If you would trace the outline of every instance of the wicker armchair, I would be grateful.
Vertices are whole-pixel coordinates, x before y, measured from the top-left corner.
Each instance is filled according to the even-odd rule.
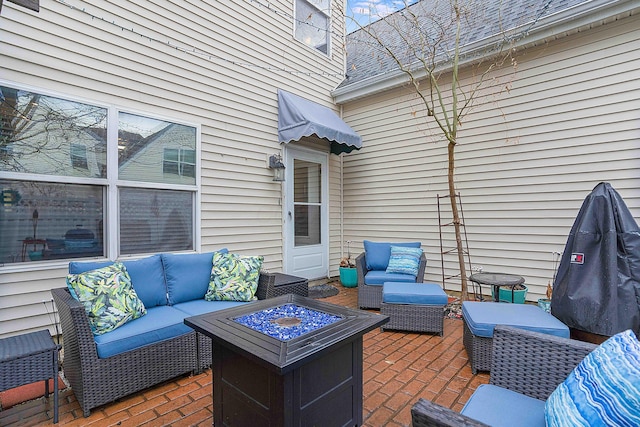
[[[369,308],[380,309],[382,302],[382,286],[370,286],[365,284],[365,277],[368,272],[366,258],[366,252],[363,252],[356,257],[356,265],[358,281],[358,308]],[[416,277],[416,283],[423,283],[424,279],[424,275],[426,268],[427,261],[425,253],[423,252],[420,259],[418,274]]]
[[[490,383],[540,400],[546,400],[553,391],[569,374],[582,359],[596,347],[594,344],[519,329],[502,325],[497,325],[494,332],[492,361]],[[413,427],[431,426],[484,426],[487,425],[424,399],[420,399],[411,409]]]

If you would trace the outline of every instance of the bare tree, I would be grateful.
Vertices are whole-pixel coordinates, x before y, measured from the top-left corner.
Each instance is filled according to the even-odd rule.
[[[87,145],[87,151],[95,151],[102,159],[106,142],[106,109],[29,92],[10,87],[0,86],[0,170],[12,172],[28,172],[66,175],[72,166],[72,161],[62,162],[61,158],[72,159],[71,144],[76,143]],[[99,175],[100,171],[92,171]]]
[[[467,279],[455,176],[455,149],[458,143],[458,131],[477,98],[495,95],[509,89],[509,83],[496,82],[491,72],[506,65],[516,70],[517,63],[512,55],[514,43],[525,36],[550,5],[549,0],[533,5],[527,3],[475,0],[423,0],[418,2],[405,2],[403,9],[385,16],[378,16],[379,20],[367,25],[358,25],[359,29],[348,36],[348,52],[355,57],[347,58],[352,67],[347,72],[347,77],[372,76],[381,71],[388,72],[400,71],[407,78],[406,83],[424,107],[426,123],[435,123],[439,134],[447,141],[448,163],[448,188],[454,228],[461,282],[462,300],[468,300]],[[459,75],[462,68],[473,77],[462,80]],[[358,69],[358,64],[366,64],[366,69]]]

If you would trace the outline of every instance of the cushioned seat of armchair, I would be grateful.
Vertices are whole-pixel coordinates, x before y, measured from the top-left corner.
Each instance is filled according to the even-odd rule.
[[[608,339],[599,346],[571,339],[498,324],[495,328],[490,384],[479,386],[459,413],[422,398],[411,408],[413,427],[430,426],[532,426],[549,427],[587,425],[591,426],[610,425],[623,426],[640,425],[640,410],[637,403],[640,398],[640,342],[631,330],[621,332]]]
[[[364,245],[365,251],[356,258],[356,266],[358,277],[358,307],[363,308],[380,308],[382,301],[382,289],[385,282],[423,283],[426,266],[426,255],[421,251],[413,272],[409,268],[409,263],[401,262],[389,264],[392,257],[392,247],[399,248],[411,248],[420,249],[421,242],[401,242],[397,243],[385,242],[376,242],[365,240]]]

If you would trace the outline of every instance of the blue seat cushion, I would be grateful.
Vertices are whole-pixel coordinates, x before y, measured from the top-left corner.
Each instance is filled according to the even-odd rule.
[[[569,338],[569,328],[559,320],[543,310],[536,306],[527,304],[515,304],[492,302],[482,302],[464,301],[462,304],[462,315],[470,330],[475,336],[484,337],[493,337],[493,333],[494,327],[498,324],[506,325],[527,330],[548,334],[566,338]]]
[[[98,356],[102,358],[106,358],[147,345],[173,338],[194,331],[183,323],[186,313],[169,306],[157,306],[147,310],[147,314],[105,334],[93,337],[96,343]]]
[[[366,273],[364,281],[366,285],[373,285],[382,286],[386,282],[393,282],[416,283],[416,277],[412,275],[407,274],[395,273],[387,273],[383,270],[373,270]]]
[[[545,416],[544,412],[545,402],[498,386],[487,384],[481,384],[466,403],[461,412],[464,415],[494,427],[545,427]]]
[[[387,269],[391,253],[391,246],[409,247],[416,248],[420,248],[422,242],[408,242],[400,243],[376,242],[365,240],[363,241],[366,257],[366,264],[367,270],[380,270],[384,271]]]
[[[132,285],[136,293],[147,309],[158,306],[167,305],[166,288],[163,267],[160,255],[154,255],[143,259],[122,261],[130,277]],[[103,261],[81,262],[73,261],[69,263],[69,274],[78,274],[112,265],[113,261]]]
[[[385,282],[383,286],[383,303],[400,304],[433,305],[440,305],[445,306],[448,302],[448,298],[446,294],[438,284],[428,283],[413,283],[391,282]]]
[[[196,300],[180,303],[172,307],[183,312],[188,317],[208,313],[219,310],[238,306],[243,304],[247,304],[247,302],[230,301],[209,301],[203,299],[199,300]]]
[[[212,261],[214,252],[209,252],[198,254],[172,254],[164,253],[161,255],[164,268],[167,286],[167,291],[169,304],[172,305],[187,301],[203,299],[211,281]],[[221,254],[229,251],[225,248],[220,250]]]

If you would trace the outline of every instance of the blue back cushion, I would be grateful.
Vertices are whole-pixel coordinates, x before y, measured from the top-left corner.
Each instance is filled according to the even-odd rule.
[[[169,304],[172,305],[192,300],[203,299],[209,285],[211,276],[213,252],[198,254],[162,254],[162,262],[164,266]],[[217,252],[228,253],[228,249],[224,248]]]
[[[389,260],[391,253],[391,246],[398,246],[405,247],[420,248],[422,242],[406,242],[400,243],[376,242],[364,240],[364,247],[366,255],[367,270],[386,270],[388,266]]]
[[[138,296],[146,308],[150,308],[156,306],[167,305],[166,289],[164,273],[160,255],[154,255],[149,257],[137,260],[128,260],[122,262],[130,276],[132,285]],[[79,262],[73,261],[69,263],[69,274],[77,274],[111,265],[113,261],[83,262]]]

